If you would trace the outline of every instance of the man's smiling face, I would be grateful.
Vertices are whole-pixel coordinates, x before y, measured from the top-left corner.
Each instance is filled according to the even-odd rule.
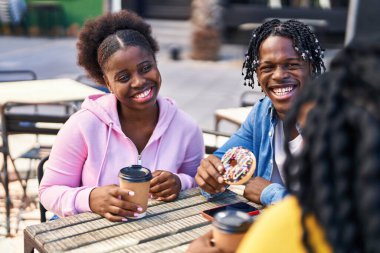
[[[261,43],[259,50],[259,65],[256,71],[259,82],[264,92],[271,100],[277,113],[281,120],[283,120],[291,105],[292,100],[298,93],[311,74],[311,67],[309,62],[302,60],[295,50],[292,40],[286,37],[278,36],[270,36]]]

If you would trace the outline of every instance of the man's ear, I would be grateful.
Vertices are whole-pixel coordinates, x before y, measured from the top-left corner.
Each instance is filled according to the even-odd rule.
[[[310,79],[314,79],[315,77],[315,73],[313,71],[313,66],[311,62],[307,63],[309,64],[309,73]]]

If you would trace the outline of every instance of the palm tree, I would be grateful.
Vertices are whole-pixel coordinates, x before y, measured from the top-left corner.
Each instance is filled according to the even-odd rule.
[[[219,0],[192,0],[192,13],[191,17],[192,29],[191,53],[190,58],[198,60],[217,60],[221,44],[221,13],[222,9],[219,4]]]

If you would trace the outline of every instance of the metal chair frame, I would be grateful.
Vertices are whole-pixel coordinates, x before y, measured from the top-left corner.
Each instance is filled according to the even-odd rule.
[[[77,77],[75,80],[89,86],[99,90],[103,91],[107,93],[111,93],[110,92],[106,86],[103,86],[98,84],[89,77],[88,75],[83,74],[78,76]]]
[[[216,141],[218,137],[223,137],[227,138],[231,137],[231,134],[226,133],[217,131],[210,130],[204,129],[202,131],[203,134],[212,135],[214,138],[215,136],[215,142],[211,144],[205,142],[205,154],[208,155],[212,154],[220,147],[217,145],[217,141]]]
[[[31,70],[0,70],[0,78],[0,82],[9,82],[16,81],[37,80],[37,76],[35,72]],[[14,78],[1,78],[5,76],[10,76],[10,77],[14,76]],[[22,76],[26,76],[28,78],[22,78]]]
[[[38,185],[41,183],[44,172],[44,166],[46,162],[49,158],[49,155],[48,155],[41,159],[38,165],[37,169]],[[46,213],[47,211],[45,207],[39,202],[40,215],[40,219],[41,223],[46,222]]]
[[[19,156],[13,157],[10,152],[9,145],[9,136],[17,134],[33,134],[56,135],[60,129],[50,123],[57,123],[64,124],[71,114],[64,113],[63,115],[42,114],[19,112],[12,111],[12,108],[24,106],[54,105],[61,106],[65,113],[66,109],[71,103],[21,103],[8,102],[2,106],[1,110],[2,124],[2,136],[3,144],[1,148],[3,155],[3,165],[2,169],[3,175],[2,182],[5,190],[6,212],[6,222],[8,235],[10,235],[10,209],[12,204],[9,191],[8,158],[14,169],[15,174],[23,189],[23,198],[27,199],[26,192],[27,182],[30,176],[31,167],[29,169],[25,178],[22,178],[15,165],[15,160],[21,158],[40,160],[48,154],[49,154],[51,147],[49,146],[42,146],[38,143],[26,152]]]

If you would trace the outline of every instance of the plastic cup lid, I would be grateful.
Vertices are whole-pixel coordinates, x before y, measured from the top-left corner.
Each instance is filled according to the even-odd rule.
[[[214,218],[213,223],[214,226],[219,229],[225,232],[230,233],[242,233],[246,232],[252,223],[253,221],[252,217],[250,216],[246,213],[239,211],[232,210],[228,210],[226,211],[222,211],[217,213]]]
[[[126,167],[121,169],[119,173],[119,177],[127,181],[132,182],[144,182],[149,181],[152,179],[152,175],[150,170],[140,165],[132,165],[128,167]]]

